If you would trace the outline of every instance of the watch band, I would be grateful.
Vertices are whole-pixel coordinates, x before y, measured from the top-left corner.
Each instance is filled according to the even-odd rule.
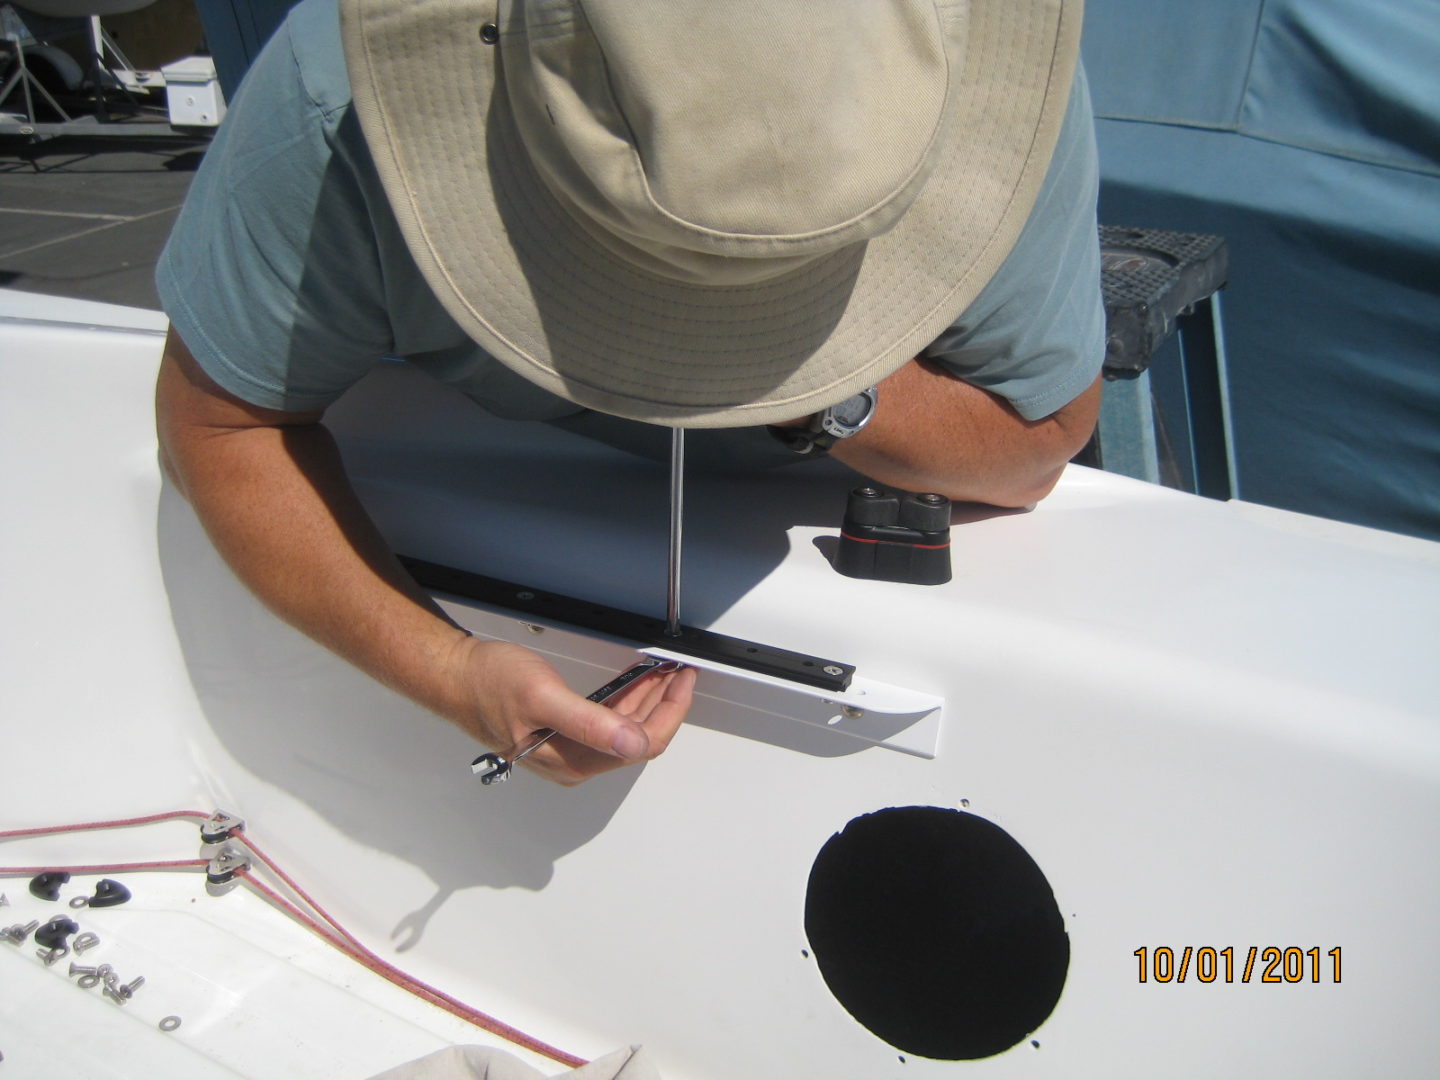
[[[878,403],[878,390],[873,386],[847,399],[814,414],[805,427],[769,427],[770,432],[793,452],[803,456],[825,454],[837,442],[854,436],[870,422]]]

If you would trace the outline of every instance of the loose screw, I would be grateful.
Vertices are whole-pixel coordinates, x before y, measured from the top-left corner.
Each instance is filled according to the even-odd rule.
[[[132,997],[145,982],[145,978],[140,976],[119,988],[119,994],[124,998],[128,999]]]
[[[69,966],[69,976],[74,977],[78,975],[83,976],[97,976],[97,969],[93,967],[78,965],[72,961]]]

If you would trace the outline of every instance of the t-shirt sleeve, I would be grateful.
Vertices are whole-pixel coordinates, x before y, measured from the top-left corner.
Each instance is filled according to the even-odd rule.
[[[289,411],[325,408],[383,357],[393,344],[375,233],[369,225],[373,197],[359,173],[362,140],[352,111],[332,5],[303,5],[277,30],[250,70],[199,169],[157,268],[157,287],[164,310],[205,371],[224,388],[255,405]]]
[[[972,305],[921,354],[956,376],[1004,398],[1027,420],[1042,419],[1072,401],[1096,379],[1104,359],[1105,333],[1096,214],[1098,171],[1091,109],[1084,72],[1078,69],[1058,143],[1037,201],[1011,253]]]

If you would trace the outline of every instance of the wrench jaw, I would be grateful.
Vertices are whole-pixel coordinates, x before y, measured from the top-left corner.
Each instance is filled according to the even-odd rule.
[[[498,783],[503,783],[509,779],[511,771],[511,763],[498,753],[488,752],[475,758],[471,765],[472,774],[479,776],[482,784],[488,786]]]

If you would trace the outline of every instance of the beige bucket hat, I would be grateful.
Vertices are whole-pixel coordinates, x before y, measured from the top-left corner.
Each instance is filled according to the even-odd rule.
[[[341,0],[343,38],[355,106],[396,217],[425,279],[462,328],[496,358],[527,379],[579,405],[647,422],[691,428],[773,423],[813,413],[883,379],[915,356],[967,307],[1009,253],[1040,189],[1067,103],[1080,37],[1081,5],[1071,0],[414,0]]]

